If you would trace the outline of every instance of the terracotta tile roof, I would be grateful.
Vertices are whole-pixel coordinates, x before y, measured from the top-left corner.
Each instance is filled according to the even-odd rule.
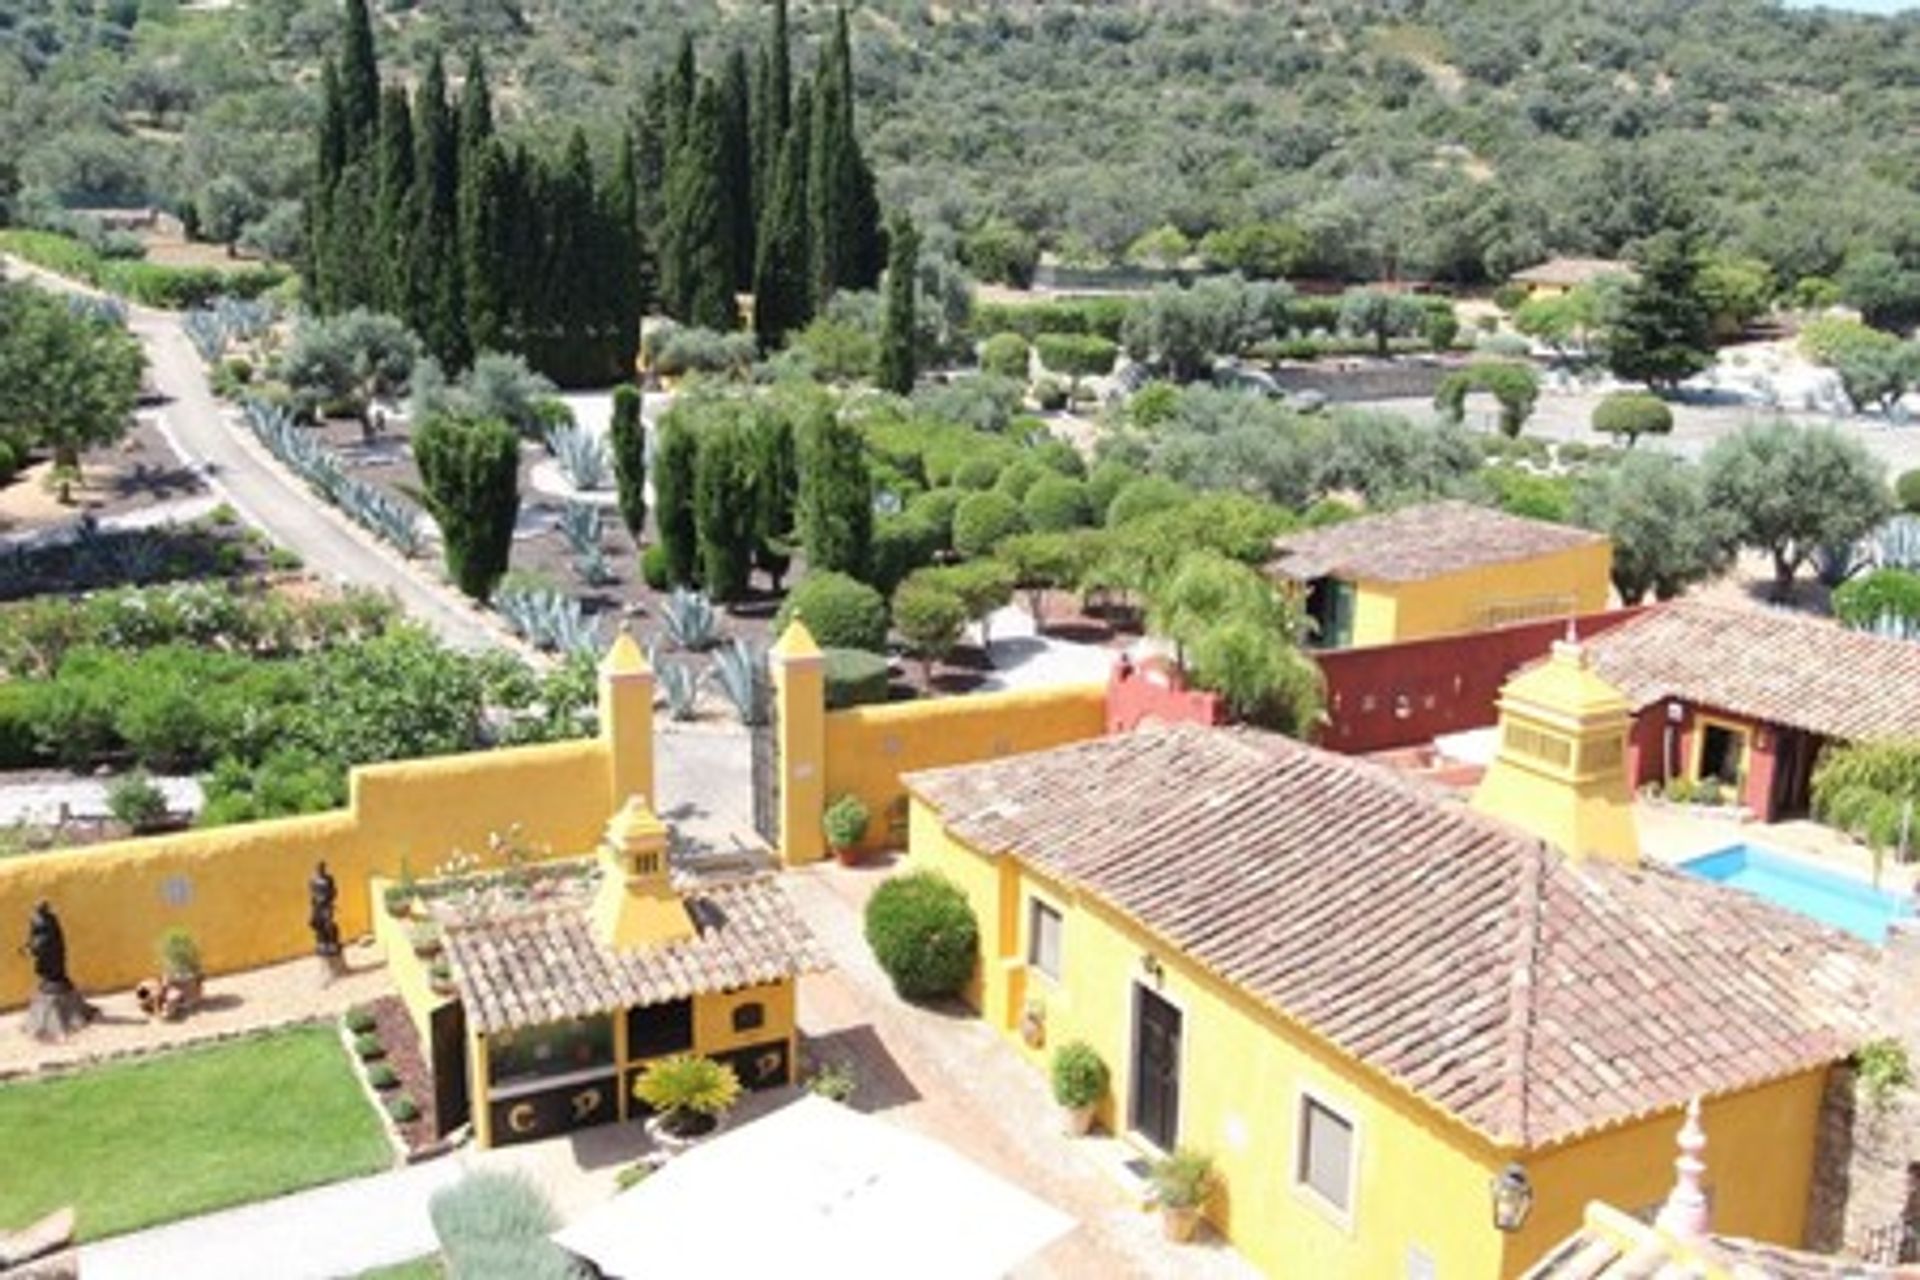
[[[1920,644],[1847,629],[1828,621],[1776,609],[1722,605],[1684,598],[1651,610],[1586,642],[1594,668],[1620,689],[1638,709],[1671,697],[1847,741],[1920,736]]]
[[[1604,541],[1602,534],[1512,515],[1460,501],[1443,501],[1355,519],[1320,529],[1292,532],[1276,537],[1268,571],[1301,581],[1331,575],[1354,580],[1419,581],[1485,565],[1530,559]]]
[[[1514,273],[1510,279],[1520,283],[1567,287],[1574,287],[1608,275],[1632,278],[1637,276],[1637,271],[1632,263],[1617,260],[1569,257],[1556,257],[1530,268]]]
[[[1862,1263],[1857,1260],[1790,1249],[1740,1238],[1713,1236],[1693,1244],[1679,1244],[1643,1225],[1635,1224],[1636,1230],[1608,1230],[1591,1225],[1563,1241],[1521,1276],[1523,1280],[1699,1280],[1705,1274],[1730,1276],[1738,1280],[1886,1280],[1916,1275],[1912,1269]]]
[[[598,941],[582,903],[557,904],[445,927],[445,943],[453,975],[472,1026],[485,1034],[779,980],[828,967],[822,953],[775,878],[760,877],[700,886],[684,895],[698,931],[687,941],[627,952],[615,952]]]
[[[1508,827],[1444,803],[1378,766],[1252,731],[1169,725],[984,764],[914,773],[905,780],[955,834],[988,855],[1014,854],[1070,886],[1103,900],[1219,976],[1504,1146],[1527,1148],[1834,1061],[1872,1035],[1860,1012],[1872,953],[1861,943],[1730,888],[1655,868],[1573,863]]]

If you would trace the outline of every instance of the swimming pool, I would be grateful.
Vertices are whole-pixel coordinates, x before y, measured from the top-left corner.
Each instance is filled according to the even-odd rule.
[[[1678,865],[1685,873],[1733,886],[1877,944],[1883,942],[1891,920],[1911,914],[1912,902],[1901,895],[1879,890],[1862,881],[1813,867],[1744,843],[1684,861]]]

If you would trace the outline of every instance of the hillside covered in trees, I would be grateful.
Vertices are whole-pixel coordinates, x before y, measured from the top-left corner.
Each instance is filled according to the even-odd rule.
[[[1907,127],[1920,103],[1920,20],[1792,11],[1758,0],[1403,0],[1396,3],[1036,4],[999,0],[941,6],[870,0],[852,11],[853,77],[864,143],[884,207],[910,209],[922,224],[1034,240],[1071,261],[1174,254],[1213,233],[1212,255],[1227,264],[1346,276],[1429,275],[1465,282],[1497,277],[1552,252],[1612,254],[1686,210],[1715,244],[1768,261],[1783,282],[1836,272],[1848,254],[1878,248],[1920,267],[1920,138]],[[333,0],[247,0],[212,10],[160,0],[5,0],[0,5],[0,194],[15,221],[47,218],[58,205],[159,203],[192,210],[204,235],[289,255],[304,230],[298,202],[313,163],[310,136],[321,111],[320,59],[340,38]],[[378,16],[382,66],[417,85],[437,51],[454,67],[476,50],[487,59],[501,141],[562,166],[572,127],[583,128],[595,174],[617,174],[619,149],[687,34],[716,69],[734,45],[751,53],[767,21],[763,5],[703,0],[449,0],[429,6],[391,0]],[[795,68],[809,70],[833,34],[830,8],[807,4],[793,8]]]

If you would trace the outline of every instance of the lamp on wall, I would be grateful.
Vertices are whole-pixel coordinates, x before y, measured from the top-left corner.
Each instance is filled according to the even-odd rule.
[[[1143,953],[1140,964],[1142,972],[1153,981],[1156,987],[1160,985],[1164,976],[1163,967],[1156,957],[1150,953]]]
[[[1497,1229],[1504,1233],[1514,1233],[1524,1225],[1533,1204],[1534,1192],[1524,1168],[1516,1162],[1510,1164],[1490,1182],[1493,1222]]]

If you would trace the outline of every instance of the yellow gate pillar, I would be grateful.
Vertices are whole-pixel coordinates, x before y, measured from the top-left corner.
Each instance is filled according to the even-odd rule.
[[[821,819],[825,806],[825,707],[824,656],[803,622],[796,618],[775,643],[769,654],[777,717],[776,766],[779,783],[779,854],[785,866],[817,861],[825,854]]]
[[[598,667],[598,699],[601,738],[606,746],[609,770],[609,816],[617,812],[636,794],[657,807],[658,799],[654,794],[654,747],[653,718],[654,674],[637,643],[624,630],[617,638]]]

